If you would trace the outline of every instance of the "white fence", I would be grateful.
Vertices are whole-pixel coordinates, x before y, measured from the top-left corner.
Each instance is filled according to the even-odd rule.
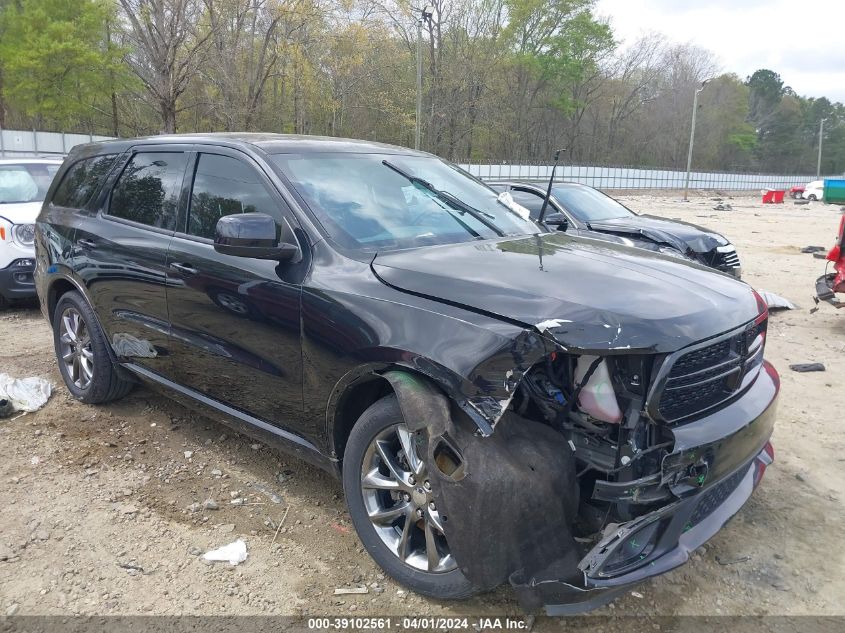
[[[685,171],[620,167],[584,165],[560,165],[556,173],[556,179],[582,183],[601,189],[680,189],[684,187],[686,175]],[[44,156],[63,156],[76,145],[97,141],[108,140],[113,137],[83,134],[10,130],[0,130],[0,158]],[[810,174],[784,174],[725,173],[696,171],[691,173],[690,189],[756,190],[763,189],[788,189],[795,185],[802,185],[816,179]],[[551,170],[551,165],[508,164],[465,164],[460,166],[482,180],[515,180],[540,182],[548,180]]]
[[[11,130],[0,130],[0,158],[50,156],[64,156],[73,146],[96,141],[107,140],[113,137],[82,134]]]
[[[681,189],[685,187],[686,172],[677,170],[645,169],[641,168],[582,165],[559,165],[556,171],[556,180],[582,183],[600,189]],[[816,179],[812,174],[784,174],[724,173],[691,171],[689,189],[757,190],[764,189],[788,189],[795,185],[803,185]],[[464,164],[460,166],[470,173],[486,181],[506,180],[547,182],[551,172],[551,165],[507,164]]]

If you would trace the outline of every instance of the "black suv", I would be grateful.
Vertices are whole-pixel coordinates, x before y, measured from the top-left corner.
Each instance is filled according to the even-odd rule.
[[[73,149],[51,186],[36,226],[36,284],[44,313],[52,325],[59,366],[70,393],[92,405],[120,398],[138,380],[341,476],[352,521],[371,556],[396,580],[425,595],[457,599],[510,581],[525,608],[554,614],[596,607],[635,583],[678,566],[744,505],[772,458],[770,438],[780,380],[763,357],[768,309],[746,284],[675,257],[548,230],[521,216],[519,207],[458,168],[431,155],[376,143],[307,137],[245,134],[169,136],[91,144]]]

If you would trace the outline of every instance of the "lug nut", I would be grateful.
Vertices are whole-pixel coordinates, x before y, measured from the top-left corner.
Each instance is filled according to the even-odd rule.
[[[430,510],[434,511],[436,508],[434,501],[430,502],[428,506]]]
[[[409,481],[410,485],[415,485],[416,481],[414,476],[412,475],[410,476],[409,477]]]
[[[422,509],[417,509],[416,512],[417,517],[421,518],[423,517],[423,513]]]
[[[430,491],[431,490],[431,486],[430,481],[426,480],[424,483],[424,488],[428,491]]]
[[[411,498],[409,494],[407,493],[403,493],[403,500],[407,502],[410,501]]]

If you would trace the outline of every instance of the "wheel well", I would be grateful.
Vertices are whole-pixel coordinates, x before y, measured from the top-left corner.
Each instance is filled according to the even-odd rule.
[[[76,290],[76,287],[70,282],[64,279],[57,279],[50,287],[48,293],[48,300],[47,307],[49,320],[51,325],[56,306],[63,295],[70,291]]]
[[[372,375],[355,383],[344,392],[337,405],[333,428],[333,441],[334,451],[338,459],[342,460],[347,440],[353,427],[363,412],[382,397],[394,392],[388,380],[376,375]]]

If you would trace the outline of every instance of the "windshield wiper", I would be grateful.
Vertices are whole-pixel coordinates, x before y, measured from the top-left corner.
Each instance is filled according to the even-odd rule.
[[[487,215],[464,202],[451,193],[439,190],[429,182],[419,177],[412,175],[396,165],[385,159],[381,162],[385,166],[399,174],[414,184],[418,185],[430,192],[436,197],[447,204],[460,211],[467,213],[477,220],[500,237],[506,236],[506,233],[485,217]]]

